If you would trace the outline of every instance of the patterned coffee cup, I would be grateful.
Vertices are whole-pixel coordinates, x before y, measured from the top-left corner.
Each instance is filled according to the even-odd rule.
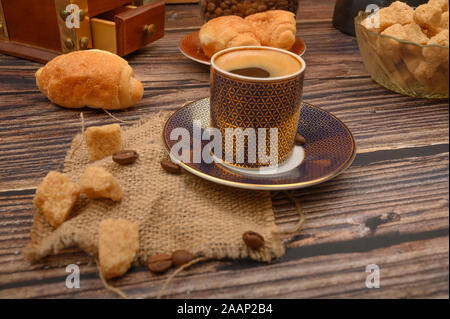
[[[234,47],[216,53],[211,59],[211,82],[210,87],[211,93],[210,104],[211,126],[219,130],[222,137],[222,160],[231,165],[244,168],[259,168],[267,166],[276,166],[286,160],[292,152],[299,121],[303,90],[303,82],[306,65],[302,58],[288,51],[270,47]],[[262,50],[256,53],[274,52],[281,58],[280,53],[299,63],[297,70],[283,76],[267,77],[253,77],[241,75],[227,71],[217,65],[218,59],[228,54],[246,54],[246,50]]]

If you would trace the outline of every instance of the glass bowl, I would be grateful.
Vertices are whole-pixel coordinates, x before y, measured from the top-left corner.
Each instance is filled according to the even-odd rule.
[[[433,99],[449,99],[449,47],[436,45],[422,45],[417,43],[401,40],[391,36],[383,35],[371,30],[366,29],[361,23],[370,13],[361,11],[355,19],[355,29],[357,40],[362,58],[365,66],[372,79],[381,85],[392,91],[413,97]],[[427,50],[427,56],[440,57],[439,62],[431,62],[426,59],[423,54],[424,50]]]

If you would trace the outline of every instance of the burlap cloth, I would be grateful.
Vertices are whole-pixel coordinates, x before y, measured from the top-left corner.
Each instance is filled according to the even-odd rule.
[[[139,224],[140,247],[134,264],[144,264],[149,256],[161,253],[170,253],[181,248],[196,255],[212,259],[232,258],[230,259],[249,258],[259,261],[268,262],[284,254],[285,249],[278,235],[269,192],[236,189],[212,183],[186,172],[180,175],[169,174],[160,167],[160,160],[167,156],[161,141],[162,130],[167,114],[154,115],[131,126],[122,126],[122,136],[124,148],[136,150],[139,154],[139,159],[133,165],[121,166],[115,163],[108,157],[93,163],[89,161],[87,149],[82,134],[78,134],[74,139],[65,159],[64,171],[74,182],[78,182],[86,167],[93,164],[104,167],[118,179],[123,189],[123,199],[117,203],[107,200],[91,200],[82,196],[74,208],[69,219],[56,229],[52,228],[40,212],[36,211],[31,233],[32,241],[25,253],[31,260],[40,260],[48,255],[57,253],[66,248],[77,246],[93,256],[97,257],[98,225],[104,218],[123,218]],[[265,246],[257,251],[248,249],[242,239],[242,234],[248,230],[260,233],[265,239]]]

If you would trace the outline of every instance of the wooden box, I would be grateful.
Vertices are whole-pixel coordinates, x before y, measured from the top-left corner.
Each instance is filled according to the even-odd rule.
[[[0,0],[0,52],[45,63],[61,53],[92,48],[106,50],[124,56],[164,36],[165,9],[164,0],[157,0],[141,5],[143,1],[123,0]]]

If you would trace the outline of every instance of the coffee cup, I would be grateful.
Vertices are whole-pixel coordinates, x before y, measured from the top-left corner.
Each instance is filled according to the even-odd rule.
[[[262,47],[236,47],[223,50],[215,54],[211,59],[211,89],[210,105],[211,127],[218,129],[222,137],[222,159],[225,163],[242,168],[258,168],[279,165],[289,157],[294,147],[294,140],[297,130],[302,102],[303,82],[306,65],[302,58],[290,52],[281,49],[260,46]]]

